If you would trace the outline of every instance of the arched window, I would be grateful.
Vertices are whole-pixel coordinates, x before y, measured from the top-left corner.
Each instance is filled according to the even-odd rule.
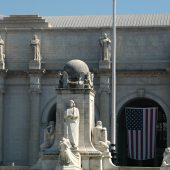
[[[163,153],[165,148],[166,148],[167,138],[167,122],[166,115],[164,111],[160,105],[156,102],[150,99],[146,98],[136,98],[134,99],[129,101],[123,105],[118,114],[117,121],[117,153],[118,161],[117,159],[118,165],[138,166],[159,166],[161,165]],[[158,107],[158,117],[156,129],[156,155],[155,159],[148,160],[144,161],[140,161],[134,160],[128,158],[128,150],[127,137],[127,133],[125,117],[125,108],[128,107],[136,107],[141,108],[154,107]]]
[[[48,120],[48,122],[52,121],[56,122],[56,104],[54,104],[50,110],[48,114],[47,122]]]

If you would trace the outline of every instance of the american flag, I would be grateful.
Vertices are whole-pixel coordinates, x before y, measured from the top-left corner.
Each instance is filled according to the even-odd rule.
[[[156,132],[157,112],[158,109],[155,107],[151,108],[125,108],[126,120],[126,125],[128,133],[128,144],[129,158],[137,160],[144,160],[153,159],[155,156]]]

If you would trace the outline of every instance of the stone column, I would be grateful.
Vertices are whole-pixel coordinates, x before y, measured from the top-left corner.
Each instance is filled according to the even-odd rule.
[[[108,136],[109,141],[111,136],[110,131],[110,123],[111,117],[110,113],[111,109],[110,104],[111,106],[110,96],[111,92],[110,87],[110,61],[100,61],[99,65],[100,79],[100,85],[99,90],[98,92],[100,97],[99,101],[100,115],[100,119],[102,122],[104,127],[106,127],[108,131],[107,130]]]
[[[104,127],[106,127],[108,131],[108,136],[110,140],[110,117],[111,119],[110,114],[110,86],[109,88],[110,84],[110,77],[107,75],[100,75],[100,86],[99,90],[100,102],[100,119],[102,122]]]
[[[4,103],[4,79],[6,74],[6,70],[0,70],[0,164],[4,163],[3,162],[3,151],[4,153],[3,148],[4,148],[3,145],[3,138],[4,140],[3,135],[4,137],[3,132],[3,124],[4,120],[3,122],[4,116],[4,111],[3,107]]]
[[[30,80],[30,129],[29,146],[29,163],[30,165],[35,164],[38,159],[39,155],[40,141],[40,102],[41,86],[41,82],[42,70],[32,70],[29,72]]]

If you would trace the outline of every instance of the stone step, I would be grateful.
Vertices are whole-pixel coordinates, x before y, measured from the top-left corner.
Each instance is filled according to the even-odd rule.
[[[135,167],[125,166],[121,166],[120,165],[119,170],[160,170],[160,167]]]
[[[37,15],[12,15],[8,17],[4,17],[1,21],[0,19],[0,27],[13,28],[21,28],[25,27],[24,28],[28,27],[28,28],[32,27],[41,28],[47,28],[49,25],[47,21],[46,23],[46,20],[41,17],[40,17]]]
[[[31,168],[28,166],[0,166],[0,170],[28,170]]]

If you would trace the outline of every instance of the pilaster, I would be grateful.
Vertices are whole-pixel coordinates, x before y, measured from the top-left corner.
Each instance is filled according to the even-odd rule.
[[[30,129],[29,146],[29,164],[31,165],[37,161],[38,159],[39,154],[39,150],[40,142],[39,144],[40,138],[40,103],[41,85],[41,79],[42,75],[44,72],[44,70],[40,69],[39,70],[39,65],[38,68],[35,67],[32,69],[29,70],[30,84]],[[32,64],[31,67],[32,68]]]
[[[100,104],[100,120],[102,121],[103,125],[103,126],[107,128],[108,137],[110,140],[110,117],[111,119],[110,110],[110,102],[111,104],[110,97],[110,92],[111,94],[110,85],[110,73],[109,75],[110,67],[110,62],[108,61],[104,61],[99,63],[100,80],[100,86],[98,91],[100,98],[99,100]]]
[[[4,90],[5,78],[7,70],[0,70],[0,164],[4,163],[3,162],[3,152],[4,154],[3,147],[4,149],[3,145],[3,141],[4,137],[3,132],[4,131],[3,126],[3,124],[4,120],[3,122],[4,116],[4,106],[3,108],[4,104],[4,92],[5,92]]]

